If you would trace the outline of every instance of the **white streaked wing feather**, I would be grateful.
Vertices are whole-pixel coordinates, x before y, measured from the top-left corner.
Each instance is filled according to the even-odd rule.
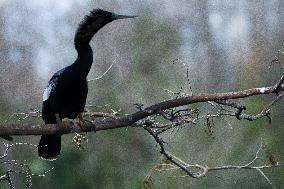
[[[45,89],[43,95],[43,101],[45,101],[49,99],[50,95],[54,90],[58,82],[58,78],[56,77],[54,78],[53,79],[49,81],[48,85]]]

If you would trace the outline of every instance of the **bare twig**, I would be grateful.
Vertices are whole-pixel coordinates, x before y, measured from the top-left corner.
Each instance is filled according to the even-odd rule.
[[[33,109],[29,112],[26,112],[14,113],[9,116],[8,119],[7,119],[4,121],[5,123],[9,121],[11,119],[16,118],[20,121],[25,120],[29,118],[41,117],[41,111],[37,109]]]
[[[161,151],[160,151],[167,159],[167,160],[171,162],[172,164],[166,163],[168,164],[160,164],[151,169],[151,171],[148,175],[152,174],[154,170],[161,171],[167,171],[180,169],[186,173],[186,175],[182,176],[176,176],[179,177],[184,177],[189,176],[194,178],[198,178],[206,176],[209,172],[214,171],[226,170],[231,169],[252,169],[258,171],[273,188],[275,188],[270,180],[265,174],[262,170],[265,169],[277,167],[281,167],[282,166],[278,161],[274,164],[267,165],[253,166],[260,157],[260,152],[263,148],[263,143],[262,139],[259,147],[255,154],[254,158],[249,162],[243,165],[230,165],[220,166],[210,167],[206,165],[192,164],[188,164],[184,162],[178,158],[172,155],[168,152],[165,150],[163,141],[150,129],[146,127],[143,128],[148,131],[153,138],[154,136],[154,138],[156,142],[160,147]],[[200,170],[196,172],[192,172],[189,170],[194,168]],[[162,168],[162,167],[166,167],[167,168]]]
[[[91,117],[95,117],[93,118],[97,117],[110,118],[116,119],[115,118],[117,117],[114,113],[100,112],[86,112],[83,114]]]
[[[191,83],[189,77],[189,69],[187,66],[186,78],[187,76],[187,83],[189,88],[190,94],[191,97],[193,94]]]
[[[154,138],[156,142],[160,147],[160,153],[164,155],[167,159],[178,167],[182,170],[186,172],[186,174],[194,178],[196,178],[196,176],[192,172],[187,169],[186,165],[178,159],[173,156],[166,151],[164,147],[164,141],[162,141],[162,139],[158,137],[158,135],[156,134],[150,129],[146,127],[143,128]]]
[[[54,169],[52,168],[48,170],[43,173],[39,174],[32,173],[28,165],[24,162],[22,162],[18,160],[7,160],[7,157],[12,147],[24,145],[27,146],[32,146],[35,150],[37,147],[37,145],[26,143],[21,143],[5,144],[4,142],[5,149],[2,156],[0,158],[0,164],[10,165],[14,167],[12,169],[8,169],[1,177],[0,175],[0,181],[7,181],[11,189],[15,189],[14,183],[12,178],[11,175],[17,174],[22,175],[26,178],[26,182],[25,185],[27,189],[32,189],[32,177],[36,176],[39,177],[43,177],[52,170]]]
[[[97,80],[98,80],[104,77],[112,67],[113,66],[113,62],[106,71],[101,75],[95,78],[87,80],[89,81],[87,82],[91,82]]]
[[[277,94],[278,93],[280,92],[283,91],[284,86],[283,88],[284,76],[284,75],[282,75],[280,79],[276,85],[275,84],[274,88]]]

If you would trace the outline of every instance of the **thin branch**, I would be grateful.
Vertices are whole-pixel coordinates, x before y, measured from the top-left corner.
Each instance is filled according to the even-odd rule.
[[[98,80],[105,76],[112,67],[113,66],[113,62],[109,67],[102,75],[92,79],[89,79],[88,82],[92,82],[93,81]]]
[[[7,158],[8,154],[12,148],[13,147],[22,145],[34,147],[35,150],[38,146],[39,145],[36,145],[28,143],[21,143],[5,144],[4,142],[5,149],[2,156],[0,158],[1,159],[0,164],[4,164],[13,167],[12,169],[8,169],[1,177],[0,175],[0,181],[7,181],[9,185],[10,189],[15,189],[15,187],[11,175],[17,174],[22,175],[25,177],[25,185],[27,189],[32,189],[32,177],[36,176],[39,177],[43,177],[52,170],[54,169],[52,168],[48,170],[43,173],[39,174],[32,173],[28,164],[27,165],[25,161],[13,160],[7,160]]]
[[[4,122],[6,123],[11,120],[11,119],[16,118],[20,121],[25,120],[29,118],[32,118],[41,117],[41,111],[40,111],[36,109],[32,110],[30,112],[26,112],[14,113],[9,116],[8,119],[7,118]]]
[[[274,189],[276,189],[272,182],[270,180],[260,168],[256,168],[256,169],[266,180],[272,187]]]
[[[284,79],[284,75],[283,75],[275,86],[275,90],[278,90],[278,92],[282,90],[282,92],[284,87],[283,86]]]
[[[184,177],[189,176],[194,178],[198,178],[206,176],[210,171],[216,171],[232,169],[250,169],[257,170],[266,180],[273,188],[275,188],[270,180],[265,174],[262,170],[265,169],[277,167],[282,167],[282,166],[278,161],[274,164],[268,165],[252,166],[260,157],[260,152],[263,148],[263,143],[262,139],[259,147],[255,154],[254,158],[249,162],[243,165],[230,165],[220,166],[210,167],[206,165],[194,164],[188,164],[184,162],[178,158],[172,155],[168,152],[165,150],[164,145],[161,138],[160,138],[150,129],[146,127],[143,128],[148,131],[153,138],[154,136],[154,138],[156,142],[160,147],[161,151],[160,152],[173,164],[160,164],[155,166],[155,170],[161,171],[165,171],[176,170],[180,169],[186,173],[186,175],[180,176],[177,177]],[[190,169],[192,168],[196,168],[200,171],[196,172],[191,172]],[[168,167],[163,169],[162,170],[161,166]],[[154,170],[151,170],[151,175],[153,171]]]
[[[86,116],[85,115],[92,117],[98,117],[109,118],[113,118],[114,119],[118,117],[113,113],[99,112],[86,112],[82,115]]]
[[[190,171],[189,170],[183,162],[179,161],[180,160],[176,158],[167,152],[164,147],[164,143],[161,138],[159,138],[157,134],[156,134],[150,129],[146,127],[143,128],[154,138],[156,142],[160,147],[160,153],[164,155],[167,159],[178,167],[185,172],[186,172],[186,174],[194,178],[196,178],[196,176]]]

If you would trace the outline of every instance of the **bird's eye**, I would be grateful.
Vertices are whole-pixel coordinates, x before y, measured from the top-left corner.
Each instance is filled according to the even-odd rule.
[[[117,14],[113,13],[112,12],[111,17],[112,19],[116,19],[117,18]]]

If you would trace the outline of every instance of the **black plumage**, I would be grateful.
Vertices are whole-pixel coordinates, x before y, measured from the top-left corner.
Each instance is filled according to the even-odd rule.
[[[56,115],[59,115],[60,121],[64,118],[75,119],[84,109],[88,91],[88,87],[86,78],[91,68],[93,61],[93,53],[89,43],[92,38],[99,29],[116,19],[133,18],[134,16],[119,15],[99,9],[94,9],[90,14],[86,16],[79,26],[76,32],[74,41],[78,56],[74,63],[60,70],[53,75],[44,91],[43,98],[42,115],[43,119],[46,124],[58,124],[57,122]],[[45,159],[56,159],[60,153],[61,147],[61,135],[42,135],[38,149],[39,156]]]

